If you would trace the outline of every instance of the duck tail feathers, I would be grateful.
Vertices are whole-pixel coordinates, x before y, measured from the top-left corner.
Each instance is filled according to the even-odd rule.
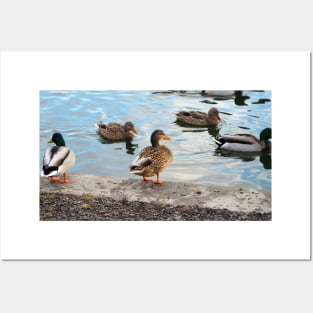
[[[219,147],[225,144],[225,142],[226,142],[222,136],[218,136],[212,139],[215,141],[215,142]]]
[[[137,173],[142,171],[144,167],[151,165],[153,163],[151,159],[149,158],[141,158],[137,157],[134,161],[129,167],[129,172],[132,173]]]
[[[52,167],[43,167],[41,174],[41,176],[46,177],[54,176],[57,175],[58,169],[58,167],[54,166],[50,166]]]

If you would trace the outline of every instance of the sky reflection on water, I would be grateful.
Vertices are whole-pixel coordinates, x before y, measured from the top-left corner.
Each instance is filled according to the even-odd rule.
[[[174,156],[173,162],[161,175],[162,180],[168,180],[198,183],[210,186],[224,186],[271,189],[271,153],[259,153],[249,154],[227,153],[218,150],[211,137],[219,134],[250,133],[258,137],[261,130],[267,127],[271,127],[271,91],[244,91],[242,97],[212,97],[202,96],[199,91],[181,92],[145,91],[40,91],[40,158],[42,159],[45,149],[50,145],[46,142],[51,138],[53,132],[58,131],[62,133],[68,146],[74,150],[76,155],[76,163],[70,172],[85,174],[108,175],[139,179],[139,177],[128,173],[128,166],[140,150],[150,144],[150,136],[153,130],[162,129],[172,140],[165,143],[173,152]],[[222,122],[216,127],[189,127],[178,125],[175,121],[175,113],[181,110],[198,110],[207,112],[212,105],[218,108],[221,113]],[[93,124],[104,118],[106,122],[117,122],[124,123],[129,120],[133,122],[139,134],[130,142],[110,142],[102,138]]]

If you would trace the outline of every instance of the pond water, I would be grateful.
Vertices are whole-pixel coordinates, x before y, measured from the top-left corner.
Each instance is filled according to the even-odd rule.
[[[261,153],[226,153],[218,149],[212,137],[221,134],[250,133],[258,137],[261,130],[267,127],[271,127],[271,91],[245,91],[239,96],[228,96],[226,92],[219,95],[202,96],[200,91],[52,91],[40,91],[40,159],[42,160],[45,151],[51,144],[46,143],[55,131],[62,132],[67,146],[73,149],[76,155],[76,163],[69,173],[104,175],[141,179],[141,177],[128,173],[128,167],[140,150],[150,144],[150,136],[153,130],[162,129],[173,140],[164,142],[172,151],[174,155],[173,163],[161,174],[162,181],[176,181],[203,184],[209,186],[225,186],[245,188],[256,188],[271,189],[271,152]],[[222,122],[216,127],[183,127],[175,123],[175,113],[181,110],[198,110],[206,112],[213,106],[219,109]],[[99,134],[94,124],[100,120],[107,122],[115,122],[124,123],[129,120],[134,123],[138,133],[131,142],[107,142]]]

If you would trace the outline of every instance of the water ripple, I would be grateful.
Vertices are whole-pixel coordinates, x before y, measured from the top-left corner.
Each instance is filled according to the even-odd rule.
[[[150,143],[150,135],[154,129],[163,129],[172,140],[164,143],[174,152],[173,164],[162,174],[162,180],[169,180],[199,183],[211,186],[249,187],[271,189],[271,155],[236,155],[224,154],[219,151],[212,139],[220,133],[225,134],[248,132],[258,136],[261,130],[266,127],[271,127],[271,91],[244,91],[244,97],[238,100],[233,97],[203,97],[199,91],[93,91],[40,91],[40,157],[42,157],[53,132],[58,131],[63,134],[66,142],[76,153],[77,161],[72,171],[77,173],[103,175],[113,175],[123,177],[137,177],[128,173],[128,166],[139,151]],[[206,112],[213,106],[217,107],[221,113],[222,122],[216,127],[211,128],[195,127],[183,127],[175,123],[175,113],[181,110],[197,110]],[[105,141],[99,134],[94,124],[99,121],[124,123],[129,120],[133,121],[138,132],[131,144],[123,142],[115,143]]]

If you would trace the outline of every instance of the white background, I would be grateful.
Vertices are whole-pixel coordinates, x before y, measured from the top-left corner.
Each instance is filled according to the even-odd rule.
[[[309,162],[309,147],[306,143],[306,138],[290,127],[298,108],[294,101],[304,104],[301,110],[301,133],[309,133],[309,75],[310,53],[228,52],[159,52],[55,53],[17,53],[3,53],[1,58],[2,78],[1,100],[2,104],[1,128],[2,160],[2,178],[6,183],[2,185],[1,254],[2,259],[310,259],[310,220],[309,198],[303,198],[299,207],[299,193],[309,194],[309,173],[306,167]],[[40,222],[38,216],[39,127],[39,90],[75,90],[79,89],[96,90],[106,89],[195,90],[201,90],[210,85],[212,90],[227,89],[239,90],[258,89],[272,90],[273,98],[273,186],[273,222],[146,222],[79,222]],[[300,149],[290,149],[292,141],[300,145],[302,140],[301,163],[296,162]],[[286,182],[281,189],[281,179],[288,174],[291,183]],[[12,128],[12,121],[17,125],[23,125],[22,134],[20,126]],[[286,65],[290,74],[286,76]],[[6,164],[15,164],[18,166],[6,166]],[[10,181],[10,177],[17,178]]]
[[[312,262],[229,261],[225,262],[54,262],[6,262],[0,264],[1,288],[1,308],[6,312],[36,311],[55,312],[74,312],[98,311],[123,312],[127,311],[146,312],[174,311],[221,312],[239,311],[244,312],[312,312],[311,294],[313,277],[312,272]],[[74,3],[74,8],[58,1],[47,7],[45,2],[29,1],[8,1],[5,7],[1,7],[0,30],[2,50],[171,50],[294,50],[303,51],[312,50],[311,23],[309,1],[299,1],[295,4],[285,3],[283,8],[270,1],[264,1],[257,7],[243,1],[229,4],[222,0],[213,5],[203,1],[194,1],[189,6],[184,2],[172,4],[159,1],[154,4],[147,3],[115,1],[103,9],[98,7],[98,1],[90,1],[86,8],[78,1]],[[310,165],[308,161],[310,140],[308,121],[309,113],[305,102],[299,101],[299,97],[305,93],[306,87],[300,89],[288,88],[293,101],[291,106],[284,104],[278,119],[290,118],[290,125],[296,124],[296,129],[302,130],[296,140],[291,138],[296,147],[306,140],[302,150],[289,144],[286,148],[284,171],[280,173],[278,186],[285,199],[294,196],[293,201],[279,203],[279,210],[287,210],[285,217],[292,211],[303,212],[309,204],[309,181]],[[286,64],[284,68],[285,77],[294,79],[293,68]],[[1,198],[4,194],[4,186],[9,183],[1,174]],[[298,229],[292,227],[289,232],[297,237]],[[15,234],[12,239],[16,242],[24,236]],[[39,249],[48,250],[50,246],[44,243]],[[24,202],[26,211],[32,212],[32,208]],[[292,120],[288,114],[293,108],[295,112]],[[3,147],[1,141],[1,167],[3,160]],[[24,132],[20,133],[20,141],[24,143]],[[21,176],[15,177],[18,188]],[[274,192],[276,175],[273,169]],[[277,244],[275,251],[285,247]],[[301,171],[305,177],[297,176]],[[210,70],[205,73],[210,78]],[[281,233],[281,243],[285,239]],[[1,117],[4,112],[1,104]],[[285,135],[288,139],[292,132]],[[273,105],[276,100],[273,93]],[[1,119],[1,137],[3,132]]]

